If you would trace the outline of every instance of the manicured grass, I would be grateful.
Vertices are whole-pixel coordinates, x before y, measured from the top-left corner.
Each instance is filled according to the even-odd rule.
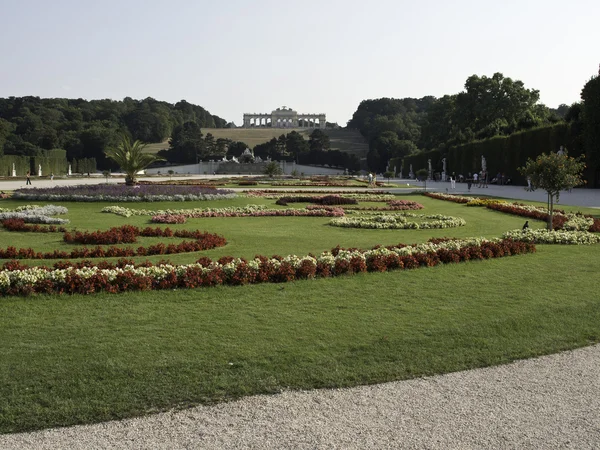
[[[491,365],[581,346],[600,341],[599,259],[597,246],[539,246],[536,254],[402,271],[277,284],[88,296],[38,296],[30,298],[2,298],[0,307],[0,432],[12,432],[119,418],[171,408],[225,400],[258,393],[274,393],[286,388],[303,389],[369,384]],[[448,214],[465,218],[468,226],[443,230],[357,230],[329,227],[325,218],[251,218],[195,219],[180,227],[221,233],[230,241],[229,246],[203,253],[213,257],[225,255],[244,256],[317,252],[339,245],[365,248],[378,244],[422,242],[433,236],[495,236],[522,225],[522,218],[418,196],[405,198],[421,202],[426,209],[416,212]],[[148,217],[125,218],[99,212],[104,204],[64,203],[69,209],[68,217],[78,229],[104,229],[122,224],[147,225]],[[0,232],[1,242],[53,249],[62,236]],[[129,204],[124,206],[145,208],[192,207],[188,202],[173,204]],[[176,262],[190,262],[198,258],[199,253],[169,257]],[[211,202],[212,206],[239,205],[249,200],[238,199],[226,202]],[[542,222],[530,221],[534,227],[544,227]],[[192,206],[209,206],[206,201]]]

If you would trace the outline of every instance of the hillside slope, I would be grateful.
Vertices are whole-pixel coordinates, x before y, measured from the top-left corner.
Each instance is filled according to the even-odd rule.
[[[205,137],[210,132],[216,139],[223,138],[244,142],[251,148],[292,131],[297,131],[308,141],[311,130],[298,128],[299,129],[261,128],[203,128],[202,131]],[[327,129],[326,132],[330,139],[332,150],[338,150],[357,155],[360,158],[365,158],[368,151],[368,143],[357,130],[333,129]],[[151,144],[147,147],[147,151],[152,152],[156,152],[162,149],[168,148],[168,141],[161,143]]]

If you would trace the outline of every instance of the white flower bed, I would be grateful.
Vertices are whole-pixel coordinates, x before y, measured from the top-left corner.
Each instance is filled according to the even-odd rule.
[[[587,231],[594,223],[594,219],[592,218],[583,217],[579,215],[568,214],[569,220],[563,225],[563,229],[567,231]]]
[[[266,205],[251,205],[253,204],[242,207],[210,208],[176,209],[159,210],[139,209],[134,209],[117,206],[109,206],[102,209],[102,212],[117,214],[125,217],[138,216],[174,215],[192,216],[196,214],[213,213],[220,214],[243,213],[248,213],[248,214],[268,209]]]
[[[576,245],[588,245],[600,243],[600,235],[584,231],[552,231],[544,229],[513,230],[504,233],[502,237],[520,241],[538,244],[553,244]]]
[[[353,217],[343,217],[330,220],[329,225],[339,227],[356,228],[379,229],[439,229],[463,226],[467,223],[463,219],[450,216],[438,215],[427,215],[407,213],[401,214],[366,214],[360,213]],[[407,217],[422,219],[422,222],[408,221]]]
[[[67,219],[63,219],[51,217],[49,216],[68,214],[68,209],[62,206],[50,205],[41,206],[37,205],[25,205],[16,208],[13,210],[2,210],[5,212],[0,212],[0,220],[11,219],[22,219],[25,223],[48,224],[61,225],[71,222]]]

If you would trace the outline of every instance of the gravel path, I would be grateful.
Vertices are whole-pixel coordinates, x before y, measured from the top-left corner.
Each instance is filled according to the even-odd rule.
[[[256,396],[229,403],[159,414],[142,418],[29,433],[0,436],[1,449],[230,449],[362,449],[369,448],[478,449],[483,448],[506,449],[596,449],[600,448],[600,344],[572,351],[500,366],[420,379],[347,389],[289,392],[271,396]]]

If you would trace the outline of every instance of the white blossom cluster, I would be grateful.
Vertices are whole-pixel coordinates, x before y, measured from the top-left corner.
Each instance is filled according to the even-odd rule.
[[[568,221],[563,225],[563,229],[567,231],[586,231],[595,223],[593,218],[584,217],[579,215],[568,214],[567,217],[569,217]]]
[[[427,215],[407,213],[401,214],[393,214],[378,214],[360,215],[357,217],[344,217],[331,219],[329,225],[338,227],[357,228],[380,229],[438,229],[464,226],[466,223],[464,219],[436,214],[437,215]],[[412,221],[408,221],[407,217],[417,218],[423,220],[420,222]]]
[[[600,243],[600,235],[584,231],[572,231],[539,229],[528,229],[526,230],[512,230],[503,234],[503,238],[538,244],[553,244],[576,245],[590,245]]]
[[[243,207],[208,208],[176,209],[157,210],[141,209],[134,209],[117,206],[112,206],[104,207],[101,211],[103,212],[117,214],[125,217],[138,216],[174,215],[192,216],[207,213],[225,214],[238,213],[246,213],[250,214],[254,212],[265,210],[267,209],[267,205],[256,205],[250,204]]]
[[[68,214],[68,209],[62,206],[50,205],[41,206],[37,205],[25,205],[16,208],[13,210],[2,210],[5,212],[0,212],[0,220],[11,219],[23,219],[25,223],[48,224],[53,224],[57,225],[68,224],[70,220],[51,217],[49,216]]]

